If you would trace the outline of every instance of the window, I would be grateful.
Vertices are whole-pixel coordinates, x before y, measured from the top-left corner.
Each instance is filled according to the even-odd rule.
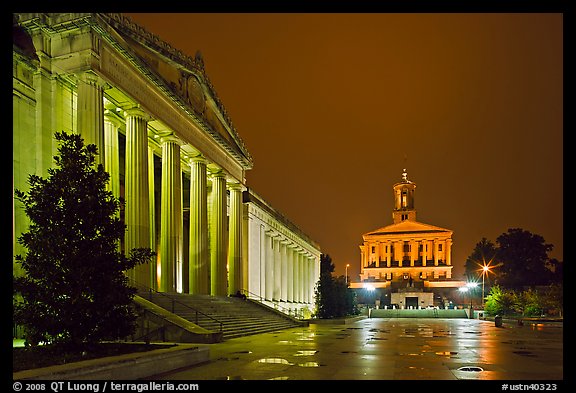
[[[442,244],[439,244],[438,246],[438,250],[441,251],[442,251]]]
[[[406,253],[411,251],[411,247],[410,243],[406,242],[404,242],[403,252],[404,251]]]
[[[371,253],[375,253],[375,246],[372,246],[371,249]]]

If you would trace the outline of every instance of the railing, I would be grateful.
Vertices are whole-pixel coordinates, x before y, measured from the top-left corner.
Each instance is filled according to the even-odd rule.
[[[283,313],[287,315],[296,319],[304,319],[304,317],[302,309],[298,309],[294,308],[293,310],[285,307],[279,304],[278,300],[269,300],[260,295],[255,294],[245,289],[240,289],[241,293],[245,295],[249,299],[254,300],[269,307],[266,303],[269,302],[273,304],[273,308],[279,310]]]
[[[199,319],[199,314],[209,319],[214,321],[219,324],[219,331],[223,333],[223,323],[217,319],[207,314],[173,298],[164,293],[155,290],[142,284],[138,283],[131,279],[130,280],[132,285],[145,291],[148,293],[148,300],[152,302],[152,294],[154,293],[163,296],[171,301],[171,312],[174,313],[175,311],[175,305],[177,304],[186,308],[194,312],[195,314],[195,321],[194,323],[198,325]]]

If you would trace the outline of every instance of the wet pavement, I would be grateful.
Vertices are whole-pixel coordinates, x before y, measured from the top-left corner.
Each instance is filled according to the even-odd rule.
[[[321,380],[455,380],[461,379],[490,380],[563,380],[563,323],[526,323],[522,326],[505,323],[503,327],[496,327],[492,321],[457,319],[410,319],[406,318],[380,319],[373,318],[340,325],[312,324],[308,326],[228,340],[222,343],[209,344],[212,359],[207,363],[148,378],[154,380]]]

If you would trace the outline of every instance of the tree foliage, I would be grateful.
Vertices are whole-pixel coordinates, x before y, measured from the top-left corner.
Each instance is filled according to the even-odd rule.
[[[491,266],[490,275],[494,276],[496,282],[503,288],[520,290],[525,288],[553,284],[561,284],[563,279],[563,263],[547,256],[553,249],[553,245],[547,244],[542,236],[530,232],[519,228],[511,228],[496,239],[496,244],[484,238],[478,243],[470,256],[466,260],[466,275],[469,281],[477,281],[481,276],[483,264]]]
[[[326,254],[322,254],[320,260],[320,278],[315,288],[316,302],[316,316],[319,318],[333,318],[342,317],[348,315],[354,315],[358,313],[355,296],[355,293],[348,287],[345,276],[333,277],[332,273],[334,272],[335,268],[330,256]]]
[[[28,231],[19,236],[18,242],[26,248],[26,255],[16,255],[16,263],[20,264],[26,274],[13,278],[14,298],[13,296],[14,322],[24,327],[27,344],[34,345],[41,342],[74,345],[92,344],[105,339],[111,340],[124,337],[133,332],[136,317],[132,308],[132,300],[136,289],[130,287],[124,272],[141,263],[149,262],[154,254],[150,249],[132,249],[127,257],[119,251],[118,244],[124,233],[125,227],[117,215],[122,202],[105,189],[109,176],[100,164],[95,168],[95,157],[98,153],[95,145],[85,145],[80,135],[57,132],[55,137],[59,144],[58,156],[54,157],[56,168],[48,169],[48,178],[30,175],[28,181],[30,188],[28,192],[15,190],[15,199],[22,203],[26,214],[30,220]]]
[[[528,288],[523,290],[505,289],[498,285],[493,286],[486,300],[485,307],[485,311],[491,315],[508,315],[512,314],[531,317],[531,316],[556,315],[562,317],[563,311],[563,296],[562,285],[556,284],[537,288]]]
[[[552,273],[547,267],[549,261],[548,254],[554,247],[550,244],[546,244],[543,237],[518,228],[513,228],[500,235],[496,240],[498,247],[498,258],[503,264],[500,269],[499,280],[500,285],[510,288],[519,289],[525,286],[545,285],[550,283],[552,277]]]

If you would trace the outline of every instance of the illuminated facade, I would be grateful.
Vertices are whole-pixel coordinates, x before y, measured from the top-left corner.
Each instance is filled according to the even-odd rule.
[[[157,252],[157,263],[137,267],[127,274],[139,284],[166,292],[225,295],[244,290],[266,299],[289,302],[294,309],[310,306],[314,300],[307,295],[277,296],[276,287],[269,280],[307,281],[302,285],[304,293],[319,274],[319,247],[274,215],[267,218],[264,239],[273,239],[292,251],[280,257],[278,266],[273,252],[268,252],[252,234],[251,220],[257,209],[252,202],[243,200],[243,192],[247,191],[245,173],[253,167],[252,159],[207,76],[201,54],[191,58],[119,14],[14,14],[13,42],[13,188],[27,190],[27,175],[34,174],[45,177],[56,153],[55,131],[79,132],[87,143],[97,144],[100,160],[111,177],[109,188],[115,195],[126,200],[122,216],[128,229],[120,247],[125,251],[138,247],[149,247]],[[14,203],[14,255],[24,252],[15,239],[27,228],[28,222],[21,206]],[[21,274],[18,266],[13,264],[14,274]],[[274,263],[268,262],[268,253],[274,257]]]
[[[367,286],[385,289],[390,295],[390,303],[401,308],[437,306],[442,302],[441,288],[453,288],[461,286],[462,282],[452,280],[452,262],[451,258],[452,238],[452,231],[416,221],[416,211],[414,203],[416,184],[409,180],[405,169],[401,181],[393,185],[394,197],[393,224],[374,230],[363,235],[363,243],[360,247],[361,257],[360,282],[351,283],[352,288],[363,288]]]

